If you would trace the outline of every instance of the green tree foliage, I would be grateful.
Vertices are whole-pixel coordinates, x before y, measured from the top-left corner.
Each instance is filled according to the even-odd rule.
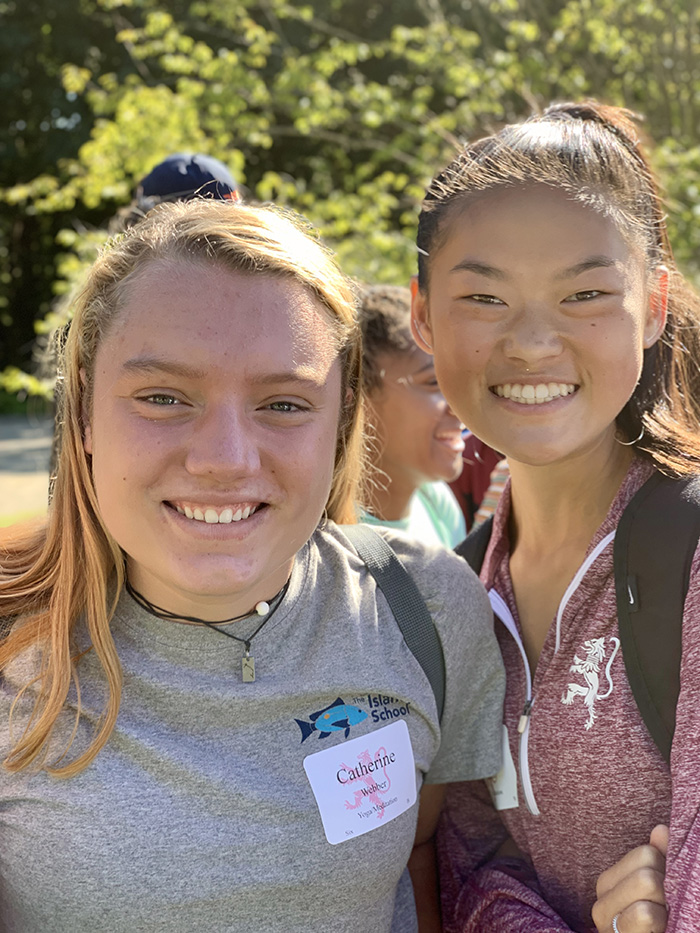
[[[699,180],[700,32],[696,0],[221,0],[4,0],[0,0],[0,83],[7,117],[0,130],[0,324],[4,326],[0,365],[7,367],[5,383],[32,385],[19,371],[28,369],[31,341],[67,313],[57,297],[69,290],[101,241],[110,216],[129,200],[137,180],[168,153],[181,150],[209,152],[226,162],[253,198],[286,204],[304,213],[338,253],[347,272],[366,281],[404,282],[415,269],[414,235],[417,210],[426,182],[466,138],[528,114],[552,99],[599,97],[645,113],[657,165],[666,180],[676,253],[692,275],[700,274]]]

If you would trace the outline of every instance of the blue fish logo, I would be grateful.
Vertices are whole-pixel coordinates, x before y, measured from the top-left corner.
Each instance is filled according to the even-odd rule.
[[[351,727],[358,724],[368,718],[368,714],[356,706],[345,704],[340,696],[329,706],[319,711],[312,713],[309,717],[310,722],[294,719],[300,728],[302,735],[301,744],[315,732],[319,734],[319,739],[327,738],[331,733],[344,731],[347,739]]]

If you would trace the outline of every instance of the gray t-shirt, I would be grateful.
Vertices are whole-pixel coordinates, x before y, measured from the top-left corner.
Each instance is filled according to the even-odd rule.
[[[116,729],[93,763],[75,778],[56,779],[43,772],[13,775],[0,771],[0,922],[5,933],[132,933],[142,930],[176,933],[348,933],[363,929],[408,933],[416,929],[415,909],[403,875],[416,829],[417,803],[367,832],[333,845],[328,842],[304,762],[307,756],[367,734],[379,743],[391,723],[406,723],[415,761],[415,785],[475,779],[495,773],[500,766],[503,673],[485,593],[462,559],[441,548],[426,548],[395,533],[386,533],[423,593],[442,639],[447,669],[445,709],[441,729],[429,681],[407,647],[380,592],[336,525],[316,533],[298,555],[283,603],[253,641],[257,680],[243,684],[240,669],[243,645],[207,628],[163,621],[145,612],[124,592],[111,627],[124,671],[123,694]],[[84,748],[104,703],[105,685],[92,651],[78,662],[83,713],[72,752]],[[37,663],[28,656],[14,663],[0,692],[0,743],[8,748],[8,706]],[[54,745],[64,744],[76,720],[68,710]],[[247,636],[259,622],[245,619],[229,629]],[[15,736],[26,716],[28,702],[20,701],[15,717]],[[346,768],[362,767],[349,754]]]

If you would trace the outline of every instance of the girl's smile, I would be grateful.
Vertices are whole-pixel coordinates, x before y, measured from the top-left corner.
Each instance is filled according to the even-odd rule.
[[[522,405],[541,405],[572,396],[578,389],[577,385],[558,382],[541,382],[536,384],[526,383],[508,383],[491,386],[490,391],[500,398],[507,399]]]

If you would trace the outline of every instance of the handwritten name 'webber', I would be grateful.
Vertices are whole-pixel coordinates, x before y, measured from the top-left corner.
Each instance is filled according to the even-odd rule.
[[[374,760],[367,763],[358,761],[356,768],[342,768],[337,771],[337,780],[342,784],[361,778],[381,769],[395,762],[396,756],[396,752],[392,752],[382,755],[378,755]]]

